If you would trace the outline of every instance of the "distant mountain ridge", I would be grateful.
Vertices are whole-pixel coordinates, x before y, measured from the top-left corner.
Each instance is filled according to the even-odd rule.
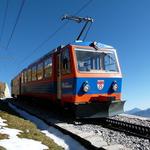
[[[131,114],[131,115],[140,111],[142,111],[142,110],[138,108],[133,108],[135,109],[132,109],[128,111],[124,112],[127,114]]]
[[[139,116],[146,117],[150,117],[150,108],[146,109],[147,110],[142,110],[138,108],[135,108],[131,110],[124,112],[127,114]]]

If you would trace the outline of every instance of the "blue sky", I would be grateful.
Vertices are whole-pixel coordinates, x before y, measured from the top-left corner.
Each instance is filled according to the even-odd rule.
[[[137,107],[144,109],[150,107],[150,58],[150,6],[150,0],[92,0],[88,6],[77,14],[84,17],[88,16],[93,18],[94,22],[88,35],[86,41],[98,41],[106,44],[111,45],[117,49],[123,76],[122,98],[126,100],[125,110]],[[65,14],[74,14],[79,11],[82,6],[86,4],[90,0],[75,0],[77,1],[69,0],[26,0],[25,4],[8,49],[4,48],[7,44],[15,22],[19,8],[21,4],[21,0],[9,0],[7,16],[4,29],[0,42],[0,80],[10,83],[10,80],[21,70],[29,64],[44,54],[62,44],[66,44],[74,41],[82,26],[73,22],[70,22],[66,25],[54,36],[40,48],[33,52],[40,44],[50,36],[64,23],[59,19]],[[2,32],[2,28],[4,12],[6,5],[6,0],[0,0],[0,33]]]

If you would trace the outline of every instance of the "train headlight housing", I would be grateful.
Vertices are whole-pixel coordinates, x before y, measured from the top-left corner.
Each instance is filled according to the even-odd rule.
[[[98,45],[96,41],[94,41],[94,42],[89,45],[93,47],[97,50],[99,49]]]
[[[112,89],[115,93],[117,91],[118,87],[118,85],[116,81],[114,81],[112,85]]]
[[[87,81],[83,83],[83,90],[84,92],[88,92],[90,88],[90,87]]]

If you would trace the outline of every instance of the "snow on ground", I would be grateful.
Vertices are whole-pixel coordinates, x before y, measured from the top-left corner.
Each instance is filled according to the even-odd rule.
[[[144,120],[150,120],[150,118],[146,117],[139,116],[135,115],[127,114],[120,114],[120,116],[124,116],[130,118],[134,118]]]
[[[24,111],[23,111],[20,109],[19,109],[13,105],[9,103],[9,106],[12,108],[22,116],[27,119],[31,121],[32,122],[34,122],[41,131],[42,132],[46,134],[46,136],[47,136],[54,140],[54,142],[62,147],[66,150],[74,150],[78,149],[83,150],[87,150],[84,147],[72,138],[69,136],[64,134],[58,130],[53,127],[51,127],[45,123],[41,120],[36,117],[29,114]]]
[[[0,116],[0,133],[3,134],[7,134],[9,139],[6,139],[0,140],[0,146],[1,146],[7,149],[8,150],[27,150],[25,149],[40,150],[46,149],[49,148],[41,143],[41,142],[30,139],[22,138],[20,138],[16,135],[19,135],[20,131],[21,133],[22,131],[15,129],[11,129],[4,126],[8,126],[7,125],[6,123],[3,123],[7,120],[3,120]],[[28,149],[27,147],[28,145]]]

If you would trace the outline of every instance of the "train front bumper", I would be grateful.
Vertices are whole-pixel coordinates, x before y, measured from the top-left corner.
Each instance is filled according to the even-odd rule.
[[[83,104],[81,104],[75,105],[75,110],[74,108],[76,118],[100,118],[114,116],[118,114],[120,114],[124,112],[124,109],[123,111],[125,101],[116,100],[118,101],[114,101],[98,102],[94,102]]]

